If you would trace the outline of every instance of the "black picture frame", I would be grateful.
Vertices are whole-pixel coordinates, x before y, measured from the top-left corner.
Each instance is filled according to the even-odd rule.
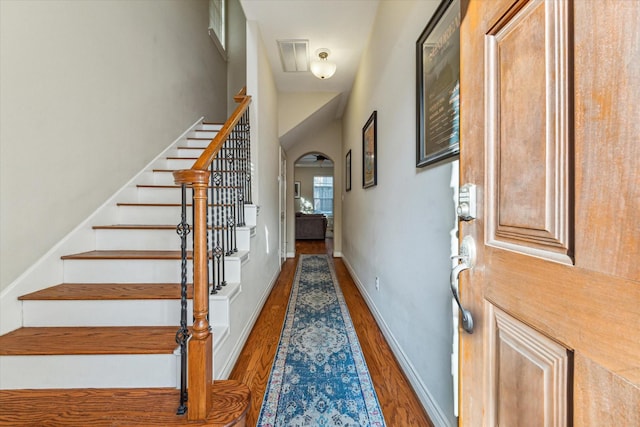
[[[416,43],[417,63],[417,83],[416,90],[417,96],[416,167],[423,167],[459,154],[460,140],[459,117],[460,43],[460,0],[442,0],[435,13],[421,34]]]
[[[301,182],[299,181],[295,181],[294,184],[294,197],[295,199],[299,199],[301,196]]]
[[[349,150],[346,155],[345,160],[345,189],[347,192],[351,191],[351,150]]]
[[[373,111],[362,130],[363,157],[362,158],[363,165],[362,170],[363,188],[368,188],[377,185],[377,111]]]

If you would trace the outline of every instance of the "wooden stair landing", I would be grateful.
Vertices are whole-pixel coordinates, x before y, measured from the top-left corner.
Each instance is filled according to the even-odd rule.
[[[213,401],[213,409],[205,421],[188,421],[186,415],[177,416],[176,411],[179,401],[179,390],[172,388],[138,389],[59,389],[37,390],[0,390],[0,425],[5,426],[165,426],[184,425],[220,427],[225,426],[244,426],[244,420],[250,405],[250,389],[236,380],[214,381],[211,390]]]

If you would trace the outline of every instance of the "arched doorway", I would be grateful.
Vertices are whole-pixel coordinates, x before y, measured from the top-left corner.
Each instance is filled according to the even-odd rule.
[[[300,157],[294,163],[294,194],[295,230],[296,240],[313,240],[329,238],[333,238],[334,222],[334,161],[321,152],[311,152]]]

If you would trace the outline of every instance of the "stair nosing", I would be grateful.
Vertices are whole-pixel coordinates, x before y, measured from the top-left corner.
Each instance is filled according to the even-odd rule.
[[[180,291],[180,283],[63,283],[20,296],[18,299],[24,301],[89,301],[112,300],[177,300],[181,298]],[[187,298],[192,300],[192,283],[187,284]]]
[[[132,259],[147,260],[179,260],[181,257],[179,250],[165,251],[160,250],[156,251],[142,250],[92,250],[94,251],[89,251],[61,256],[61,259],[66,260],[96,260],[105,259],[128,260]],[[189,251],[187,257],[191,258],[191,252]]]
[[[175,342],[175,336],[178,326],[101,326],[99,327],[24,327],[11,332],[0,337],[0,356],[104,355],[119,355],[172,354],[177,346]]]

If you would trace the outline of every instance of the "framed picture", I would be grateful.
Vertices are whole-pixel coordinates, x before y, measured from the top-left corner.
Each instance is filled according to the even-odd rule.
[[[345,166],[345,188],[347,192],[352,190],[351,189],[351,151],[350,149],[346,155]]]
[[[296,199],[300,198],[301,194],[301,185],[300,181],[295,181],[294,184],[294,198]]]
[[[363,167],[362,171],[363,181],[363,189],[377,185],[377,111],[374,111],[369,118],[363,128],[362,134],[363,146]]]
[[[442,0],[438,8],[417,41],[417,92],[416,167],[422,167],[459,154],[459,87],[460,65],[460,0]]]

